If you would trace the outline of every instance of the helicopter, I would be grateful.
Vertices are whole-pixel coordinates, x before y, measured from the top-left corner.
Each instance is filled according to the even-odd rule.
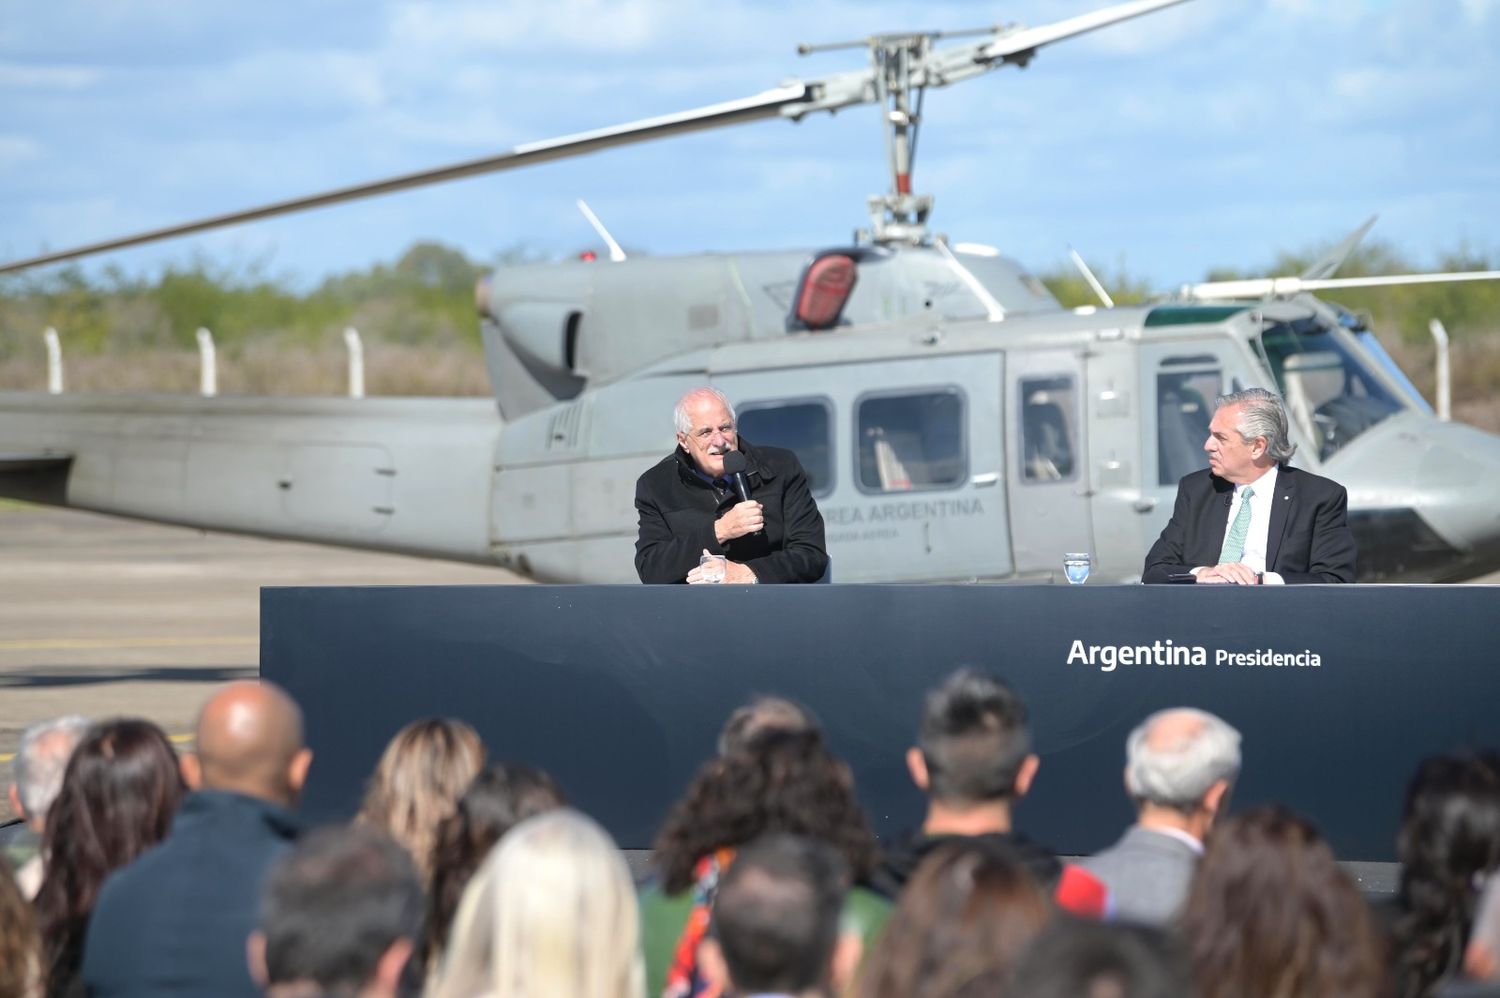
[[[930,234],[931,196],[915,193],[911,176],[925,93],[1033,59],[1042,47],[1186,1],[1135,0],[1039,27],[885,34],[806,50],[866,48],[870,68],[786,83],[747,98],[518,147],[501,154],[1,264],[2,273],[244,222],[699,130],[775,118],[794,121],[860,104],[879,104],[892,185],[867,201],[868,224],[851,243],[788,251],[629,258],[601,226],[611,260],[506,266],[480,280],[475,296],[493,399],[203,397],[0,393],[0,495],[185,525],[497,564],[545,582],[633,582],[634,480],[669,447],[665,414],[687,389],[712,383],[735,401],[740,432],[755,443],[787,447],[799,454],[825,519],[834,579],[843,582],[1059,582],[1064,551],[1091,551],[1097,581],[1138,581],[1144,554],[1166,520],[1179,477],[1200,467],[1213,397],[1244,386],[1272,386],[1288,399],[1299,463],[1347,486],[1363,581],[1451,581],[1500,568],[1500,527],[1485,501],[1500,485],[1500,438],[1436,418],[1356,316],[1310,293],[1337,286],[1338,252],[1299,278],[1255,284],[1198,284],[1146,306],[1065,309],[1027,269],[995,248]]]

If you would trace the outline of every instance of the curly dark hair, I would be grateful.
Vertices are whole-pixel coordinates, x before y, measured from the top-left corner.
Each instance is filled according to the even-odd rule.
[[[953,998],[957,996],[1005,994],[1011,974],[1023,953],[1053,915],[1053,906],[1044,890],[1010,851],[988,839],[960,839],[939,847],[924,859],[907,885],[876,946],[863,960],[855,993],[861,998]]]
[[[1476,913],[1483,878],[1500,865],[1500,756],[1487,753],[1442,755],[1421,761],[1408,787],[1398,841],[1401,870],[1398,896],[1401,912],[1394,932],[1400,952],[1395,963],[1401,998],[1428,995],[1439,980],[1459,970]]]
[[[767,832],[782,832],[809,837],[835,847],[844,857],[856,882],[868,877],[879,861],[878,845],[857,799],[848,766],[828,751],[818,730],[791,731],[770,728],[751,740],[744,750],[706,762],[666,819],[653,847],[664,891],[672,895],[692,886],[696,861],[718,848],[740,846]]]
[[[1255,808],[1222,824],[1212,835],[1191,886],[1182,917],[1182,928],[1198,998],[1320,998],[1324,996],[1372,996],[1384,994],[1387,985],[1381,944],[1365,901],[1313,826],[1287,808],[1272,805]]]
[[[107,876],[165,838],[185,791],[176,754],[165,733],[153,723],[139,719],[114,719],[91,727],[68,761],[60,792],[49,809],[43,841],[47,869],[34,904],[43,941],[48,995],[62,993],[70,986],[81,965],[83,937],[98,894]]]
[[[547,773],[525,765],[493,764],[478,772],[456,805],[455,812],[438,824],[433,852],[432,886],[429,897],[426,933],[421,954],[414,962],[421,968],[443,951],[464,889],[493,846],[513,827],[529,817],[567,805],[563,792]]]

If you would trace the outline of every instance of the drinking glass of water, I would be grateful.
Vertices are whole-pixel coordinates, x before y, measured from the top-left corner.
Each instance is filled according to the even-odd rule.
[[[1070,584],[1081,584],[1085,582],[1089,575],[1091,567],[1091,558],[1089,553],[1084,552],[1065,553],[1063,557],[1066,576]]]
[[[705,554],[700,557],[700,564],[703,568],[702,575],[704,582],[720,584],[724,582],[726,574],[726,556],[720,555]]]

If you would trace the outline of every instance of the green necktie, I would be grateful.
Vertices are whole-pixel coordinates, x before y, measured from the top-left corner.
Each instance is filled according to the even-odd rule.
[[[1219,563],[1239,562],[1243,556],[1246,538],[1250,527],[1251,512],[1250,501],[1253,495],[1253,488],[1247,487],[1243,491],[1239,508],[1227,534],[1219,559]]]

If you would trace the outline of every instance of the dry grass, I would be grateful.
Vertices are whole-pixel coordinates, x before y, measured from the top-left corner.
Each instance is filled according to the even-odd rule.
[[[342,345],[313,348],[266,339],[218,351],[218,392],[228,395],[343,395],[347,390],[347,359]],[[464,345],[420,346],[398,343],[367,343],[365,349],[366,394],[388,396],[483,396],[491,393],[481,350]],[[199,361],[196,351],[158,349],[121,355],[87,355],[65,358],[65,386],[68,391],[104,393],[195,393],[199,386]],[[45,357],[40,347],[0,362],[0,389],[42,390],[46,387]]]

